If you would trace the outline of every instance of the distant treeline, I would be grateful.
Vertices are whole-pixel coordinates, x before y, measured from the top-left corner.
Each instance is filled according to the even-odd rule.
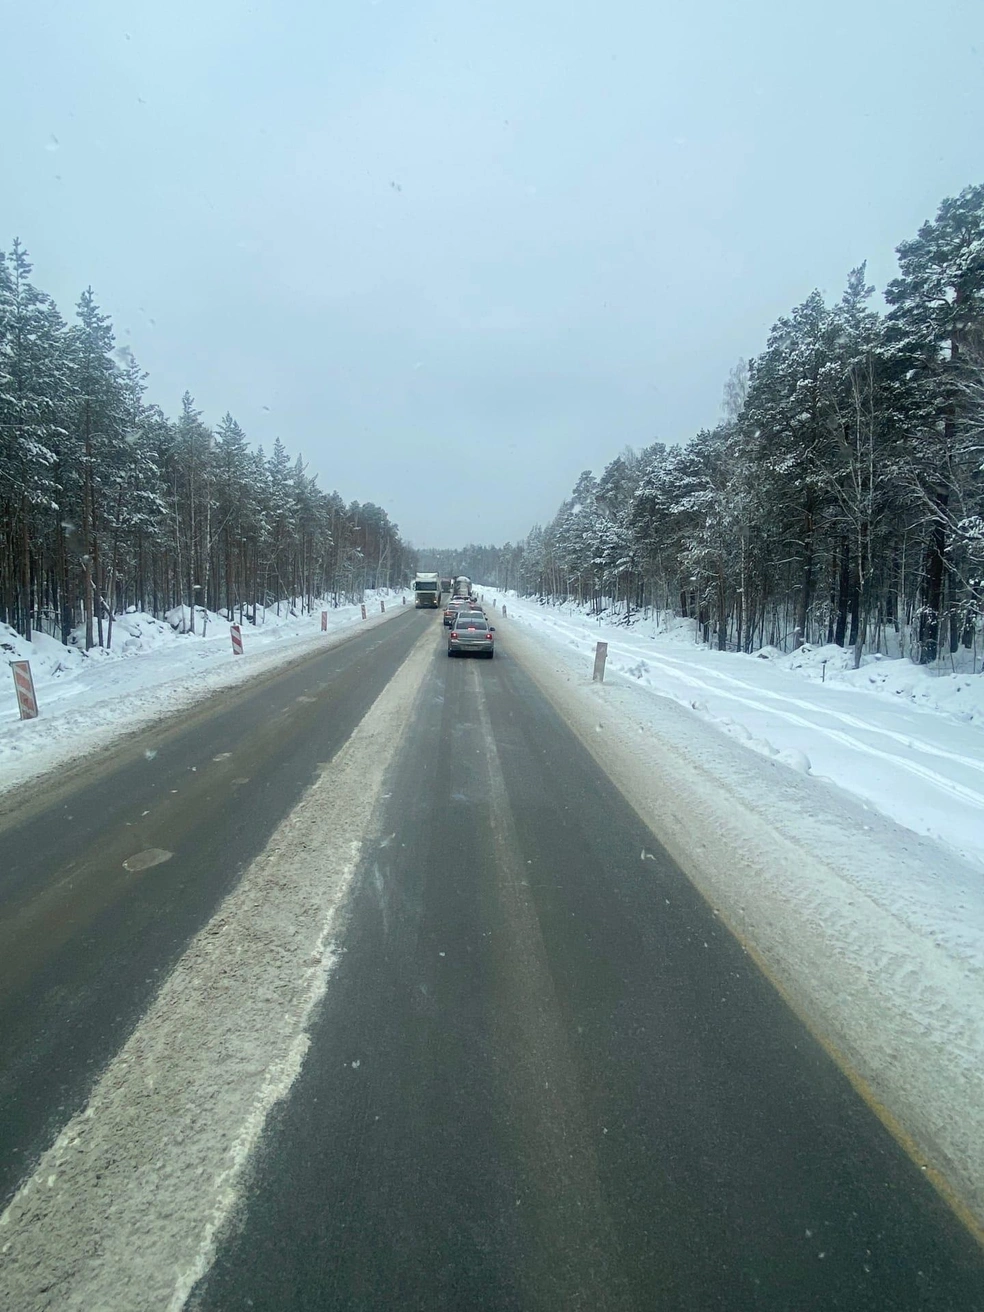
[[[490,582],[503,566],[503,548],[470,545],[463,548],[420,548],[417,553],[419,570],[439,573],[442,578],[451,579],[464,575],[473,580]]]
[[[749,651],[768,643],[786,648],[831,641],[854,647],[857,662],[864,648],[908,654],[924,664],[978,644],[984,613],[984,186],[974,186],[943,202],[935,218],[897,248],[899,275],[886,288],[887,314],[872,309],[864,264],[850,273],[842,299],[830,307],[817,291],[774,325],[762,355],[736,367],[726,385],[722,423],[680,446],[625,450],[597,478],[586,470],[549,525],[535,527],[522,544],[465,549],[454,557],[475,577],[546,598],[618,606],[626,618],[639,608],[667,609],[696,620],[701,637],[719,647]]]
[[[0,617],[28,639],[35,628],[67,639],[73,629],[84,624],[86,647],[109,640],[108,616],[130,604],[158,615],[180,604],[251,616],[255,607],[286,599],[307,607],[317,598],[360,598],[365,588],[406,585],[416,567],[415,556],[383,509],[370,503],[344,503],[337,492],[323,492],[277,438],[270,456],[251,448],[242,429],[228,413],[213,432],[186,392],[176,420],[144,401],[145,377],[128,348],[116,349],[111,325],[88,288],[79,299],[75,323],[66,325],[52,299],[31,283],[31,263],[18,241],[7,255],[0,252]]]

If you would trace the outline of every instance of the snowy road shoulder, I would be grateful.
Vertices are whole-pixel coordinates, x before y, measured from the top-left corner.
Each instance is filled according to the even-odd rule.
[[[689,625],[654,638],[643,630],[599,625],[585,615],[509,597],[510,617],[568,653],[570,668],[587,668],[597,639],[608,641],[608,682],[630,681],[655,699],[669,698],[747,748],[799,771],[828,780],[913,831],[948,846],[984,868],[984,677],[960,676],[939,678],[904,661],[875,661],[859,670],[832,667],[830,680],[821,684],[822,672],[848,655],[834,647],[796,656],[797,674],[789,669],[795,657],[760,657],[714,651],[694,645]]]
[[[99,1079],[85,1111],[71,1120],[0,1218],[0,1306],[27,1309],[179,1309],[212,1261],[216,1237],[239,1199],[243,1170],[273,1105],[288,1093],[307,1051],[309,1020],[330,982],[338,914],[361,850],[372,840],[373,809],[434,655],[434,633],[428,628],[349,739],[190,945],[142,1021]]]
[[[88,658],[44,636],[33,647],[10,635],[0,645],[8,659],[33,657],[41,716],[36,720],[19,721],[12,683],[2,668],[0,690],[0,794],[102,749],[121,738],[185,710],[222,689],[233,687],[316,651],[328,650],[360,630],[386,622],[407,609],[398,592],[384,596],[369,595],[365,621],[357,604],[328,610],[328,632],[321,631],[320,613],[269,620],[261,629],[243,625],[244,655],[233,655],[227,623],[213,621],[207,637],[173,633],[166,624],[144,616],[122,616],[115,639],[118,647],[126,643],[127,626],[142,629],[138,653],[120,658],[97,650]]]
[[[520,659],[656,836],[741,940],[758,955],[767,971],[811,1027],[832,1049],[941,1187],[984,1228],[984,884],[979,867],[929,839],[910,832],[839,788],[783,765],[774,756],[751,752],[679,700],[659,695],[629,677],[592,685],[586,643],[558,640],[549,626],[524,620],[510,598],[510,617],[500,623],[499,644]]]

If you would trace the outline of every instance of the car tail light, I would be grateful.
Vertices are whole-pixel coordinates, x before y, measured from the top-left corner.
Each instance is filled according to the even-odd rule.
[[[493,641],[493,634],[491,633],[487,633],[486,636],[489,641]]]

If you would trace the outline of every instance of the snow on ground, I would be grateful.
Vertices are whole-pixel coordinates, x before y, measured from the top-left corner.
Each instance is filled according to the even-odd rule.
[[[0,624],[0,652],[5,661],[29,659],[40,711],[37,720],[20,721],[12,678],[0,668],[0,793],[99,748],[154,721],[177,712],[221,689],[236,684],[317,649],[335,644],[360,624],[379,624],[402,610],[412,594],[384,590],[366,592],[367,621],[362,621],[360,605],[328,606],[328,633],[321,632],[321,606],[305,615],[285,604],[258,610],[256,627],[245,620],[241,626],[245,654],[233,655],[228,620],[196,607],[196,634],[189,633],[190,608],[176,607],[163,621],[138,611],[115,617],[110,649],[83,650],[84,635],[76,633],[70,646],[41,633],[29,644],[6,625]]]
[[[908,677],[902,670],[873,686],[865,682],[866,669],[821,682],[806,653],[798,670],[787,657],[767,659],[701,650],[680,624],[655,635],[600,625],[588,618],[507,595],[508,619],[499,619],[498,646],[519,658],[668,851],[821,1038],[909,1138],[909,1148],[944,1191],[970,1212],[984,1235],[984,735],[979,706],[964,688],[959,713],[944,709],[955,696],[885,695]],[[591,683],[594,647],[599,638],[610,643],[605,684]],[[927,679],[917,671],[907,686],[918,695]],[[504,597],[486,586],[486,600]]]
[[[627,677],[657,697],[670,697],[747,747],[802,772],[830,780],[902,824],[984,865],[984,676],[964,674],[939,675],[904,660],[870,660],[854,671],[852,654],[832,645],[785,655],[769,647],[754,655],[713,651],[694,644],[692,623],[684,621],[628,629],[598,622],[583,613],[510,597],[506,603],[512,617],[577,654],[580,667],[588,669],[597,640],[608,641],[607,677]]]

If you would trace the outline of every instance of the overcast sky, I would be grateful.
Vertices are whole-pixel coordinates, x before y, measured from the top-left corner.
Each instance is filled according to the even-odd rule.
[[[277,434],[344,498],[378,501],[417,546],[505,541],[550,518],[583,467],[600,469],[625,445],[680,441],[719,418],[723,382],[737,358],[761,351],[771,323],[817,287],[836,299],[849,269],[864,258],[879,289],[894,274],[894,247],[962,186],[984,181],[984,2],[944,0],[703,0],[703,4],[634,0],[173,0],[33,0],[5,10],[0,178],[1,243],[20,235],[35,262],[35,278],[68,315],[87,282],[150,377],[149,396],[173,415],[188,388],[213,425],[227,409],[268,450]]]

